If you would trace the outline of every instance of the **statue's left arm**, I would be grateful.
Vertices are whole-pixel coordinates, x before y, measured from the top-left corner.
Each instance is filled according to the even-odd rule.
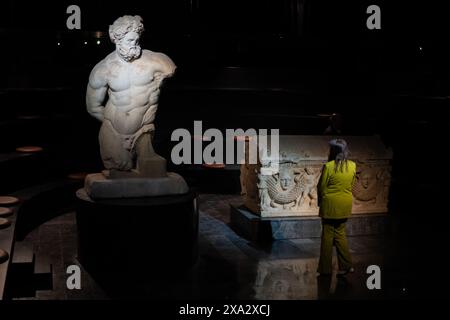
[[[157,62],[157,65],[155,69],[155,77],[160,79],[162,80],[165,78],[171,77],[175,73],[176,67],[176,66],[172,60],[166,55],[162,53],[154,53],[153,59]]]
[[[162,53],[152,52],[149,57],[150,57],[150,62],[152,66],[154,81],[153,83],[154,89],[151,94],[149,99],[150,103],[150,106],[143,117],[142,126],[152,124],[155,118],[156,112],[158,106],[157,103],[160,92],[160,88],[164,79],[172,76],[175,72],[176,66],[170,58],[166,55]]]

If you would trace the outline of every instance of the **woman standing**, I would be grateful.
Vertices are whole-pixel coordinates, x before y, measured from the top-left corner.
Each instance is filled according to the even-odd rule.
[[[339,269],[338,274],[344,274],[354,271],[352,267],[352,262],[345,231],[345,223],[351,214],[352,208],[352,189],[356,175],[356,163],[348,159],[349,152],[346,141],[342,139],[334,139],[329,142],[330,145],[329,160],[324,166],[318,185],[319,205],[320,207],[319,214],[322,219],[322,230],[321,247],[318,271],[321,275],[330,275],[332,272],[332,263],[333,245],[336,245]]]

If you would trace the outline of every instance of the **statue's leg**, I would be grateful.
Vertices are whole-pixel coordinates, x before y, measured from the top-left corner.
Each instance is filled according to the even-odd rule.
[[[317,191],[313,189],[310,194],[310,196],[309,194],[311,200],[310,203],[310,207],[315,207],[313,208],[317,207],[318,202],[318,198]]]
[[[99,138],[100,150],[101,155],[105,168],[109,170],[116,170],[125,171],[133,169],[133,158],[132,153],[123,146],[123,140],[121,136],[116,132],[109,121],[105,120],[102,124],[99,134]]]
[[[140,177],[147,177],[151,178],[162,177],[167,177],[166,166],[166,160],[162,157],[155,153],[152,143],[152,132],[146,132],[139,137],[136,143],[137,167],[136,171]]]

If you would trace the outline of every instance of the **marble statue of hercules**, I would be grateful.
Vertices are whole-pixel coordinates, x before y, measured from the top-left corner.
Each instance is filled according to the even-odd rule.
[[[137,16],[123,16],[115,21],[109,28],[109,34],[112,41],[116,46],[116,50],[101,61],[94,67],[90,75],[86,95],[86,103],[88,112],[94,117],[102,122],[99,134],[100,151],[105,168],[112,172],[127,172],[143,176],[152,176],[152,166],[163,161],[164,168],[153,174],[165,174],[165,159],[154,153],[151,139],[153,135],[154,127],[153,123],[156,114],[161,84],[164,79],[173,75],[176,67],[170,58],[164,54],[140,49],[139,40],[144,28],[141,17]],[[105,106],[103,104],[107,95],[108,97]]]

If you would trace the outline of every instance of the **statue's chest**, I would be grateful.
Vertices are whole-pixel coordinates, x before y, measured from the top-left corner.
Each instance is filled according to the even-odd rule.
[[[116,91],[123,91],[135,86],[144,86],[150,84],[153,80],[153,76],[154,72],[152,68],[148,66],[141,64],[132,64],[128,65],[117,65],[111,68],[108,83],[111,90]]]

